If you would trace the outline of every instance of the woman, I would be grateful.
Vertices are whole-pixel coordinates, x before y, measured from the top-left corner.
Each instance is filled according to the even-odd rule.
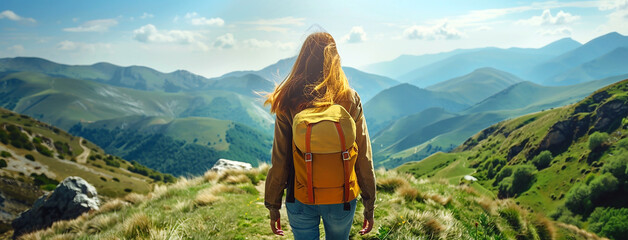
[[[264,105],[271,105],[270,112],[276,114],[275,132],[272,153],[272,165],[268,173],[265,188],[265,206],[270,210],[271,230],[278,235],[285,235],[281,228],[279,210],[281,206],[284,189],[287,189],[286,206],[290,223],[295,239],[319,239],[319,224],[322,217],[327,239],[348,239],[355,211],[356,200],[352,199],[349,203],[352,207],[343,208],[343,203],[335,204],[313,205],[305,204],[294,198],[294,178],[292,127],[294,115],[307,108],[324,108],[335,104],[342,105],[355,121],[356,141],[358,151],[355,166],[355,170],[364,208],[364,223],[360,234],[365,234],[371,231],[374,223],[375,180],[373,169],[370,141],[359,96],[356,92],[349,87],[348,81],[340,65],[340,60],[333,37],[329,34],[324,32],[317,32],[308,36],[304,42],[293,67],[287,78],[268,95]]]

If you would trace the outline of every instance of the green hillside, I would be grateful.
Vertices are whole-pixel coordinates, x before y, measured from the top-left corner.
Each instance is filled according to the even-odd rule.
[[[137,163],[132,163],[113,155],[108,154],[102,149],[93,143],[78,137],[69,134],[57,128],[36,120],[25,115],[21,115],[4,109],[0,109],[0,199],[0,234],[11,228],[9,223],[23,211],[31,207],[35,200],[48,191],[54,189],[59,182],[70,176],[78,176],[86,180],[96,187],[97,191],[105,199],[124,196],[130,192],[146,193],[152,189],[152,185],[158,181],[172,182],[176,180],[170,175],[165,175],[147,168]]]
[[[350,86],[358,92],[362,101],[366,102],[372,98],[381,91],[399,84],[396,80],[389,78],[373,74],[366,73],[350,67],[343,67],[343,71],[344,71],[348,79]]]
[[[204,176],[190,179],[180,179],[176,184],[158,187],[147,195],[129,195],[124,198],[112,200],[104,204],[101,209],[73,220],[58,222],[48,229],[25,235],[20,239],[198,239],[278,239],[271,233],[268,223],[268,211],[263,204],[263,186],[267,167],[246,171],[232,171],[223,173],[207,172]],[[512,200],[500,200],[483,194],[466,185],[455,185],[429,180],[417,180],[411,176],[391,171],[377,171],[378,195],[375,212],[375,228],[368,235],[360,236],[358,232],[362,225],[362,205],[358,204],[349,239],[549,239],[587,239],[596,236],[573,226],[558,224],[520,207]],[[293,239],[284,207],[281,211],[281,224],[287,235],[281,239]]]
[[[453,101],[450,93],[441,93],[433,92],[405,83],[387,89],[382,91],[370,100],[364,104],[364,110],[370,133],[375,135],[381,130],[385,128],[396,120],[409,115],[420,112],[426,109],[434,107],[439,107],[451,112],[457,112],[467,107],[467,105]]]
[[[147,67],[137,66],[122,67],[107,63],[99,63],[91,65],[68,65],[52,62],[41,58],[21,57],[7,58],[0,59],[0,72],[33,72],[58,77],[87,80],[104,83],[114,86],[150,91],[176,92],[181,91],[192,91],[209,88],[214,81],[203,77],[183,70],[179,70],[171,73],[163,73]]]
[[[428,90],[440,92],[446,92],[451,93],[460,97],[460,102],[477,103],[499,92],[516,83],[524,81],[523,80],[509,73],[492,68],[480,68],[466,75],[435,84],[426,88]]]
[[[448,151],[479,131],[505,119],[562,106],[573,103],[586,96],[596,89],[621,80],[627,78],[628,74],[571,86],[549,87],[540,86],[529,82],[522,82],[514,85],[492,96],[451,118],[443,119],[426,126],[420,124],[400,134],[393,132],[383,131],[377,138],[398,139],[394,144],[380,146],[374,156],[376,165],[393,168],[410,161],[418,161],[438,151]],[[390,127],[396,126],[394,122]]]
[[[127,159],[132,159],[157,170],[177,175],[197,175],[201,174],[213,166],[218,159],[225,158],[251,163],[255,166],[262,162],[269,162],[272,140],[270,135],[236,122],[202,117],[195,117],[172,119],[167,119],[159,117],[132,116],[121,118],[97,121],[91,123],[83,122],[77,124],[70,129],[71,133],[82,136],[103,147],[106,151],[123,157]]]
[[[456,114],[450,113],[441,108],[430,108],[417,113],[404,117],[396,121],[391,125],[375,134],[371,135],[371,140],[373,151],[378,152],[382,150],[404,138],[416,129],[419,129],[438,121],[456,116]]]
[[[463,175],[470,174],[479,179],[477,188],[489,190],[501,198],[512,198],[526,208],[565,223],[579,226],[612,239],[622,239],[628,229],[627,225],[606,223],[624,223],[628,220],[623,212],[628,211],[628,178],[625,171],[628,166],[628,119],[628,79],[599,90],[578,103],[560,108],[527,115],[499,123],[480,132],[466,141],[453,152],[437,154],[418,162],[404,164],[398,170],[411,173],[418,177],[431,178],[442,178],[458,183]]]
[[[67,130],[78,121],[95,121],[133,115],[157,116],[170,118],[181,117],[209,117],[236,121],[270,131],[273,121],[272,117],[251,97],[244,96],[230,91],[216,90],[182,93],[170,93],[142,91],[112,86],[96,82],[67,78],[58,78],[37,73],[25,72],[0,75],[0,105],[20,113],[29,115]]]
[[[464,111],[464,113],[474,113],[505,110],[513,112],[512,116],[520,115],[554,107],[561,106],[573,103],[587,96],[597,89],[627,78],[628,74],[608,78],[567,86],[543,86],[528,82],[522,82],[514,85],[488,98]]]

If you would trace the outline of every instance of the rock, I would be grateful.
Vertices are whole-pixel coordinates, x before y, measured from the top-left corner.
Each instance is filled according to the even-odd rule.
[[[26,233],[49,227],[56,221],[73,219],[91,210],[97,210],[100,202],[98,198],[96,189],[86,181],[79,177],[68,177],[60,183],[52,193],[46,194],[41,197],[34,203],[32,208],[24,212],[16,219],[11,223],[14,230],[14,238]]]
[[[245,170],[252,169],[252,165],[249,163],[224,159],[219,159],[210,170],[215,171],[222,171],[230,169],[240,170]]]
[[[477,181],[477,178],[474,177],[469,175],[465,175],[463,178],[464,180],[473,182]]]
[[[621,122],[624,117],[628,116],[628,105],[622,100],[616,99],[608,102],[601,106],[596,110],[596,114],[598,118],[593,127],[592,132],[599,131],[610,132],[621,125]]]

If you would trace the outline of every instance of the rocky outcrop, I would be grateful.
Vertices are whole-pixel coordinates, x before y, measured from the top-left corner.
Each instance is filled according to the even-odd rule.
[[[534,156],[542,151],[547,150],[551,151],[554,156],[566,150],[574,141],[583,136],[597,131],[602,132],[611,132],[620,126],[622,119],[628,116],[628,105],[624,99],[609,99],[611,95],[605,91],[594,94],[589,101],[588,100],[576,107],[572,116],[567,120],[558,122],[552,126],[547,134],[540,143],[537,149],[529,152],[529,157]],[[600,104],[592,104],[600,102]]]
[[[215,171],[222,171],[230,169],[241,170],[247,170],[252,168],[252,165],[249,163],[224,159],[219,159],[210,170]]]
[[[597,120],[593,126],[592,132],[599,131],[609,132],[617,128],[621,124],[621,120],[628,115],[628,106],[625,101],[619,99],[615,99],[608,102],[601,106],[596,110]]]
[[[14,230],[14,238],[26,233],[51,226],[54,221],[73,219],[91,210],[97,210],[100,202],[98,198],[96,189],[86,181],[79,177],[68,177],[60,183],[54,191],[41,197],[36,201],[31,209],[24,212],[16,219],[11,223]]]

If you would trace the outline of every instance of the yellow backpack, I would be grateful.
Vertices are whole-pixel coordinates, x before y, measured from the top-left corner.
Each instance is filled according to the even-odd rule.
[[[305,109],[294,116],[292,128],[293,136],[293,158],[295,173],[294,195],[300,202],[308,204],[330,204],[345,203],[345,211],[349,207],[348,202],[356,198],[360,191],[356,180],[355,165],[357,158],[356,129],[355,122],[349,113],[341,106],[336,104],[324,109],[314,108]]]

